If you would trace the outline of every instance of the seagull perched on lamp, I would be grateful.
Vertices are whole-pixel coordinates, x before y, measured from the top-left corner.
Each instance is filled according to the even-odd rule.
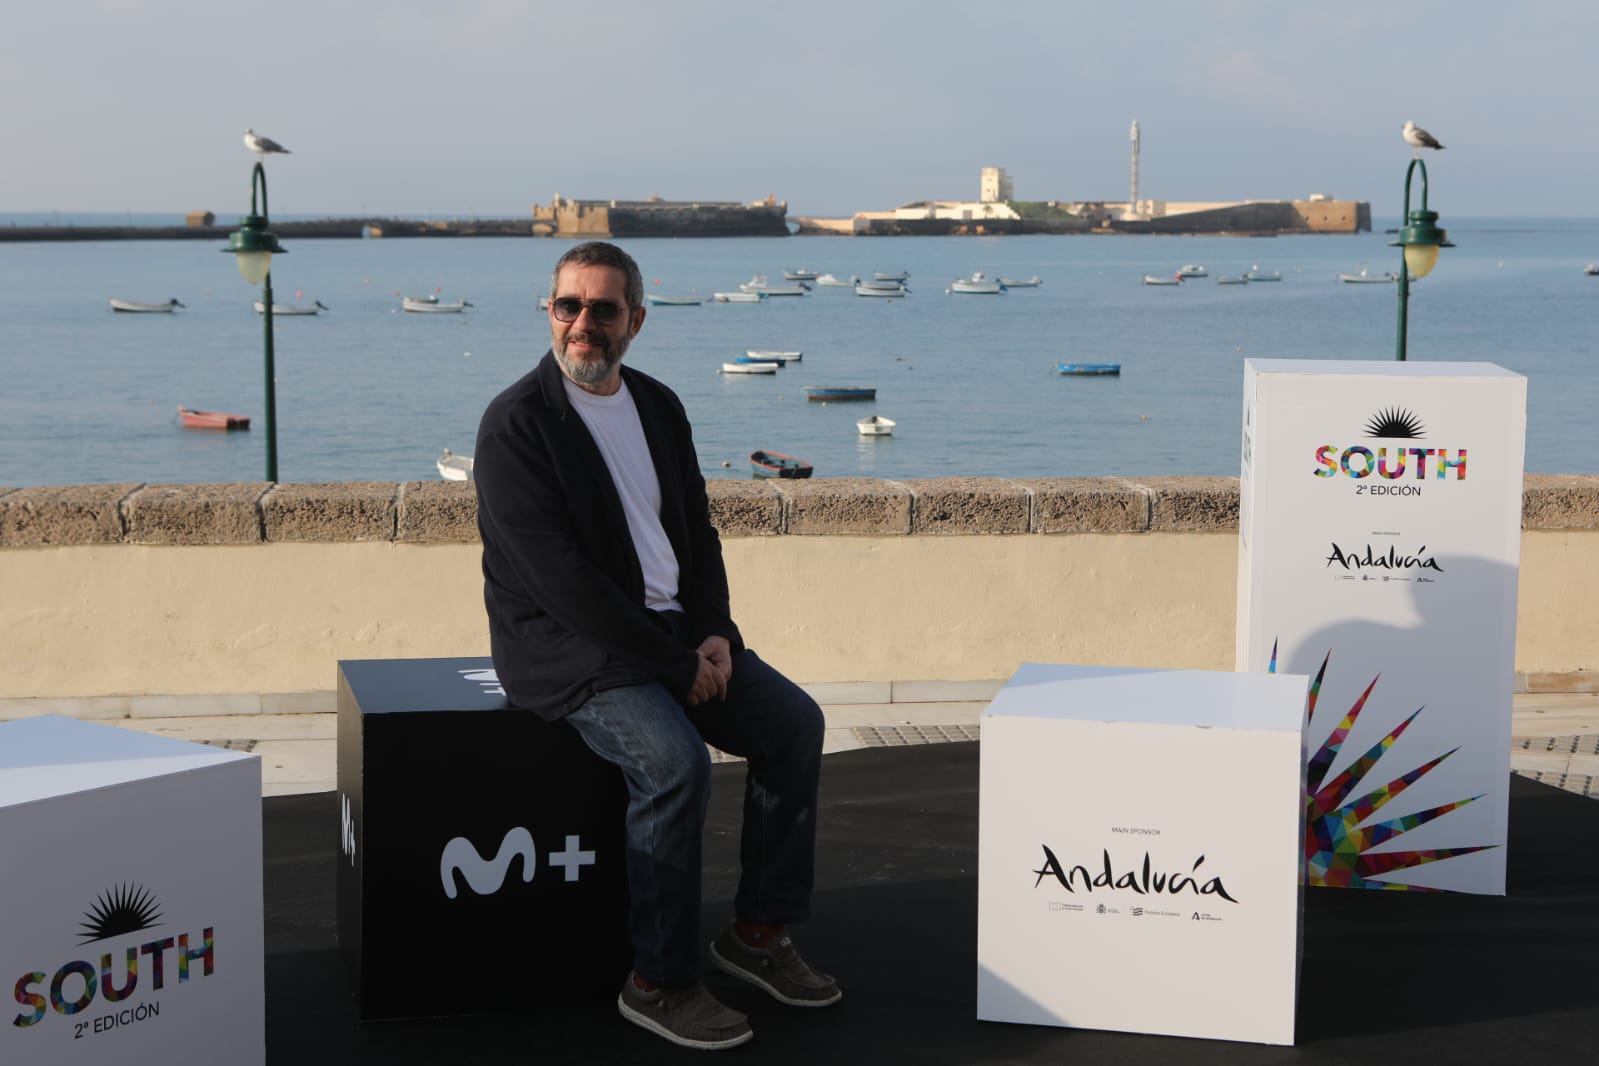
[[[272,153],[293,154],[288,150],[272,139],[254,134],[253,129],[247,128],[244,134],[243,139],[247,149],[256,153],[263,161],[266,154]]]
[[[1413,121],[1406,120],[1402,131],[1405,142],[1417,149],[1415,154],[1419,159],[1420,149],[1425,148],[1440,150],[1446,148],[1434,136],[1424,129],[1417,127]]]

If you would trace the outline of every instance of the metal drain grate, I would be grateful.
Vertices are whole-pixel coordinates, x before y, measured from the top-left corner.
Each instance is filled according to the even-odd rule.
[[[1533,771],[1518,770],[1512,771],[1524,777],[1568,791],[1574,792],[1590,798],[1599,799],[1599,778],[1592,775],[1546,771]]]
[[[1599,754],[1599,734],[1531,738],[1513,738],[1513,742],[1519,750],[1534,752],[1544,752],[1578,754]]]
[[[948,725],[908,726],[875,726],[855,727],[854,732],[858,741],[865,747],[884,747],[978,741],[980,728],[976,725]]]
[[[260,741],[253,739],[211,739],[200,742],[207,745],[230,750],[245,752],[253,752]]]

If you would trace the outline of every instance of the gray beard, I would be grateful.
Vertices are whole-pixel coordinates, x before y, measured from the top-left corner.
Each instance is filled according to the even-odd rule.
[[[571,359],[566,355],[565,344],[552,346],[556,359],[568,377],[579,386],[596,386],[608,379],[622,359],[630,341],[624,337],[607,348],[603,360],[598,362]]]

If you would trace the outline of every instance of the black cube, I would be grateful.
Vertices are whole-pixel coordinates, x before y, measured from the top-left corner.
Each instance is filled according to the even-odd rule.
[[[341,816],[337,893],[338,936],[364,1019],[393,1018],[523,1009],[543,1004],[599,1003],[614,997],[630,968],[624,841],[627,790],[620,770],[591,753],[573,728],[510,707],[487,657],[339,661],[337,771]]]

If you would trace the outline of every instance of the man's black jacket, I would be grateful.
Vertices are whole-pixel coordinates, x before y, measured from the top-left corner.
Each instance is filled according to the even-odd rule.
[[[598,690],[655,679],[681,699],[689,693],[699,665],[695,648],[708,635],[722,635],[740,652],[742,639],[730,616],[728,586],[719,537],[710,520],[707,497],[686,414],[678,397],[661,383],[624,365],[620,372],[636,405],[660,485],[662,523],[680,567],[678,597],[686,613],[685,642],[675,639],[662,618],[644,606],[643,575],[619,498],[602,455],[579,414],[570,407],[559,366],[548,352],[536,368],[489,403],[478,429],[474,468],[491,650],[498,677],[513,703],[552,720],[571,712]]]

